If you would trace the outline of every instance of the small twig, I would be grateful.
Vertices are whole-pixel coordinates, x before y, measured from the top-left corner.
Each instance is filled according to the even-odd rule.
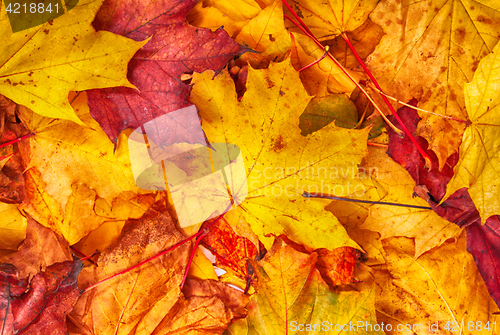
[[[96,264],[95,263],[91,258],[95,255],[99,253],[99,251],[95,251],[94,253],[89,256],[88,256],[79,250],[75,247],[74,246],[70,246],[70,247],[73,251],[83,257],[79,259],[82,261],[86,260],[90,261],[92,264]]]
[[[371,142],[367,142],[367,145],[370,146],[379,147],[388,148],[388,145],[384,144],[375,143]]]
[[[194,238],[196,238],[202,234],[219,221],[224,215],[232,206],[234,202],[231,202],[224,212],[218,216],[216,220],[208,225],[205,229],[177,243],[165,250],[156,255],[149,258],[127,269],[117,273],[98,282],[84,289],[84,291],[88,291],[105,282],[120,275],[124,274],[133,270],[134,269],[139,267],[164,255],[174,250],[178,247]],[[187,267],[186,272],[189,271]]]
[[[374,204],[386,205],[404,207],[414,208],[421,209],[432,210],[432,207],[413,205],[403,204],[388,202],[373,201],[365,200],[361,200],[339,197],[329,196],[321,194],[314,194],[306,192],[304,192],[302,197],[311,198],[319,198],[336,200],[352,202],[357,202],[361,203]]]
[[[33,132],[30,133],[25,135],[10,141],[0,144],[0,148],[19,142],[24,139],[28,138],[36,134]]]
[[[338,60],[329,53],[328,55],[332,60],[353,83],[360,89],[370,102],[381,116],[386,122],[394,131],[400,135],[404,134],[401,130],[396,127],[390,122],[382,111],[371,97],[357,81],[357,80],[353,78],[349,72],[338,62]],[[313,36],[308,34],[301,26],[298,26],[299,29],[304,30],[302,31],[308,35],[320,48],[324,48],[322,44]],[[296,25],[298,24],[292,19],[285,14],[284,17],[292,21]],[[294,40],[293,34],[290,34],[292,40]]]
[[[396,119],[403,129],[406,134],[415,146],[426,162],[425,166],[430,170],[432,169],[432,163],[431,159],[427,153],[422,149],[401,119],[392,106],[385,95],[382,95],[382,98]],[[345,32],[344,31],[341,35],[354,55],[358,62],[362,67],[365,72],[369,77],[377,89],[382,92],[382,90],[375,78],[365,64],[355,49]]]
[[[298,72],[301,72],[309,68],[318,63],[322,60],[327,57],[329,50],[329,46],[325,46],[323,55],[321,57],[310,64],[307,65],[300,69]]]
[[[186,279],[187,279],[188,271],[190,267],[192,262],[198,246],[202,239],[209,233],[208,229],[203,229],[202,232],[197,238],[194,244],[186,269],[183,279],[181,283],[180,288],[182,290],[184,286]]]
[[[463,123],[467,124],[471,124],[471,121],[458,119],[453,117],[435,113],[419,108],[403,102],[381,91],[377,88],[374,86],[372,82],[368,83],[368,86],[379,93],[379,94],[383,95],[392,100],[407,107],[426,113],[430,114],[444,118]]]

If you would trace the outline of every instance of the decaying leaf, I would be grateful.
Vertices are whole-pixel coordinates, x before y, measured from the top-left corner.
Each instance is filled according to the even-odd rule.
[[[320,249],[316,251],[318,255],[316,266],[325,281],[329,284],[334,286],[336,285],[351,284],[354,280],[354,269],[360,257],[360,251],[350,247],[341,247],[332,250],[324,249]]]
[[[169,313],[181,295],[179,287],[187,261],[189,250],[189,243],[176,249],[172,252],[135,270],[108,281],[84,293],[72,313],[73,318],[90,329],[94,329],[99,334],[115,333],[120,334],[129,334],[131,330],[135,329],[136,334],[150,334]],[[130,220],[126,223],[118,240],[101,253],[96,267],[85,269],[80,278],[80,282],[83,287],[88,286],[137,264],[155,255],[183,239],[182,235],[177,231],[170,215],[164,206],[159,203],[152,207],[138,220]],[[93,313],[86,313],[90,307]]]
[[[77,286],[78,282],[78,275],[84,265],[79,260],[52,264],[43,272],[37,273],[31,280],[19,279],[17,269],[11,264],[6,263],[0,264],[0,316],[0,328],[5,335],[21,334],[54,334],[61,335],[68,334],[65,321],[66,315],[70,312],[81,293]]]
[[[34,276],[40,271],[46,271],[47,267],[53,264],[73,260],[72,254],[68,244],[63,238],[52,230],[41,225],[30,217],[27,221],[26,237],[16,253],[1,261],[12,264],[17,267],[20,277]]]
[[[0,201],[11,204],[14,203],[21,203],[25,197],[25,192],[23,171],[26,167],[29,161],[29,157],[20,157],[19,147],[24,145],[28,140],[30,131],[26,127],[18,118],[17,110],[18,106],[11,100],[0,94],[0,143],[4,145],[0,149]],[[23,139],[19,142],[15,142],[19,139]],[[8,143],[13,143],[10,145],[6,145]]]
[[[253,271],[249,271],[249,260],[254,259],[258,253],[258,246],[255,246],[249,239],[237,235],[225,219],[221,218],[215,225],[211,226],[207,234],[201,241],[203,246],[212,252],[216,258],[216,266],[231,269],[237,276],[249,283],[252,278]],[[212,219],[205,222],[200,229],[204,229],[204,227],[208,225],[216,219]]]
[[[170,334],[174,332],[193,333],[208,331],[207,333],[216,334],[227,327],[232,318],[242,313],[246,298],[240,293],[217,282],[198,283],[195,279],[187,283],[185,296],[179,289],[189,255],[190,242],[177,247],[170,252],[129,272],[103,283],[88,291],[81,297],[71,315],[74,323],[85,329],[94,329],[96,334],[128,334],[132,333],[137,334]],[[165,205],[160,201],[155,204],[138,220],[127,221],[118,240],[100,254],[97,266],[85,269],[80,277],[80,285],[86,287],[119,272],[127,269],[155,255],[181,241],[184,237],[175,227],[174,223]]]

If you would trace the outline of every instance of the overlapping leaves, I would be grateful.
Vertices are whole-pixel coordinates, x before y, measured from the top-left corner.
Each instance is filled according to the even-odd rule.
[[[244,159],[247,172],[248,195],[246,200],[241,204],[245,218],[255,232],[268,248],[273,244],[269,234],[279,235],[284,233],[291,239],[313,250],[317,248],[333,248],[341,246],[356,246],[335,218],[322,210],[320,204],[302,197],[303,191],[328,193],[327,188],[336,183],[342,185],[339,189],[352,192],[357,182],[357,165],[366,154],[367,130],[350,130],[339,128],[332,124],[308,136],[302,136],[298,127],[300,115],[311,98],[306,93],[295,71],[288,60],[278,64],[273,64],[266,70],[249,70],[246,94],[241,101],[237,101],[234,85],[228,74],[224,72],[212,80],[213,75],[209,72],[193,76],[194,85],[191,100],[199,107],[201,116],[204,120],[203,127],[211,143],[225,142],[239,145]],[[351,177],[346,181],[339,171]]]

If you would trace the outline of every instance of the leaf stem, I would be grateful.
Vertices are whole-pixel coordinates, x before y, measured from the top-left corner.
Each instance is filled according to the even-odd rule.
[[[335,57],[328,53],[329,58],[333,61],[336,65],[362,92],[367,98],[381,116],[385,121],[397,134],[401,135],[404,133],[392,124],[371,97],[364,89],[338,61]],[[324,47],[314,35],[310,31],[306,26],[304,27],[288,16],[289,15],[284,14],[284,17],[289,20],[317,44],[320,48],[324,49]],[[291,10],[289,6],[286,2],[286,0],[282,0],[285,4]],[[298,18],[298,16],[293,12],[291,13]],[[292,33],[291,35],[292,40],[294,40]],[[299,21],[303,23],[299,17]]]
[[[197,248],[202,239],[209,233],[209,230],[207,229],[203,229],[201,234],[197,237],[191,253],[190,258],[187,265],[182,282],[181,281],[180,289],[182,290],[186,281],[190,266],[191,266]]]
[[[0,144],[0,148],[19,142],[24,139],[28,138],[36,134],[33,132],[31,132],[31,133],[24,135],[20,137],[4,143]]]
[[[404,124],[390,103],[385,95],[381,95],[384,101],[409,138],[426,161],[426,167],[432,170],[432,163],[430,158],[427,154],[418,144],[413,136]],[[378,106],[375,103],[368,94],[347,71],[330,53],[329,56],[334,62],[365,95],[384,119],[391,127],[397,133],[401,135],[401,131],[389,122]],[[293,23],[315,42],[319,47],[323,48],[323,46],[297,14],[291,7],[286,0],[282,0],[283,3],[300,24],[298,24],[292,19],[286,15],[283,16],[288,19]],[[382,91],[378,83],[364,63],[356,51],[345,32],[340,33],[358,61],[366,73],[380,91]]]
[[[422,109],[403,102],[383,92],[377,88],[370,82],[368,85],[374,90],[378,92],[379,94],[384,95],[388,98],[400,104],[413,109],[419,111],[437,116],[455,121],[462,123],[469,124],[472,122],[468,120],[464,120],[445,115],[439,114]]]
[[[91,259],[95,254],[100,253],[97,251],[93,253],[94,254],[88,256],[81,251],[75,247],[74,246],[70,246],[70,249],[74,250],[73,251],[83,257],[79,259],[82,261],[87,260],[94,264],[96,263]]]
[[[191,240],[205,233],[211,227],[219,221],[224,215],[232,206],[234,202],[231,202],[225,212],[217,217],[217,219],[213,222],[206,226],[204,230],[202,230],[195,234],[189,237],[184,239],[165,250],[156,255],[149,258],[129,268],[117,273],[98,282],[84,289],[84,291],[88,291],[105,282],[120,275],[124,274],[133,270],[141,266],[162,256],[174,250],[178,247]],[[188,273],[188,267],[185,272]],[[184,284],[184,278],[182,285]]]
[[[287,18],[299,28],[307,35],[315,40],[317,40],[312,32],[308,27],[291,7],[286,0],[282,0],[283,3],[292,14],[297,20],[300,24],[297,24],[295,21],[290,18],[285,14],[284,17]]]
[[[318,59],[311,63],[305,66],[299,70],[297,71],[299,72],[303,71],[309,68],[318,63],[326,57],[327,57],[329,49],[329,46],[325,46],[324,50],[325,50],[323,55]]]
[[[353,199],[341,197],[330,196],[321,194],[317,194],[313,193],[303,192],[303,197],[310,198],[319,198],[337,200],[341,201],[354,202],[373,204],[386,205],[404,207],[422,209],[432,210],[432,207],[414,205],[394,203],[392,202],[385,202],[375,201],[363,200]]]
[[[432,164],[431,159],[428,154],[424,151],[416,141],[414,137],[409,131],[399,116],[396,112],[387,98],[383,93],[382,98],[396,119],[403,129],[406,134],[426,161],[426,166],[430,171],[432,168]],[[365,64],[355,49],[345,32],[342,32],[341,35],[354,55],[358,62],[375,86],[380,92],[383,92],[377,81]]]

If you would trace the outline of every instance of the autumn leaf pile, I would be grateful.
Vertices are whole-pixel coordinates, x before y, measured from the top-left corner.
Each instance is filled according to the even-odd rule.
[[[4,4],[0,16],[0,143],[0,255],[0,334],[286,334],[322,332],[305,327],[319,324],[337,334],[500,334],[500,190],[499,181],[500,138],[496,133],[500,123],[500,5],[494,1],[424,0],[289,1],[273,0],[133,0],[80,0],[74,8],[52,21],[13,34]],[[170,192],[140,189],[135,183],[127,139],[132,130],[163,115],[195,104],[208,142],[237,144],[244,161],[248,194],[228,212],[194,226],[180,228]],[[398,135],[394,128],[401,128],[342,36],[344,32],[385,93],[399,101],[390,101],[429,159],[425,160],[407,134]],[[318,195],[411,205],[421,208],[334,201]],[[395,126],[386,125],[360,88],[364,90]],[[168,144],[173,135],[160,131],[156,140]],[[363,325],[353,330],[342,325]],[[401,101],[419,108],[402,107]]]

